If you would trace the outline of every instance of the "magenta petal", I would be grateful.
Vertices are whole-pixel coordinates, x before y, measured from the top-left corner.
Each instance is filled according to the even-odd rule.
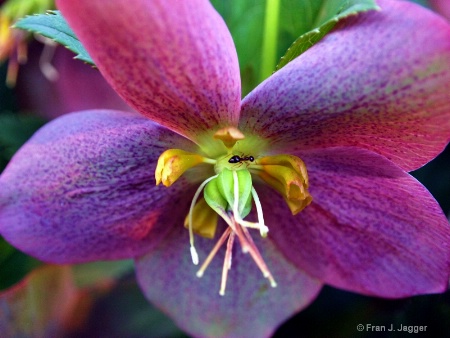
[[[433,158],[444,149],[450,138],[450,103],[449,96],[450,74],[450,26],[446,21],[424,8],[402,1],[377,1],[383,11],[364,13],[346,20],[320,42],[268,79],[244,99],[241,129],[251,131],[269,139],[275,147],[294,150],[339,146],[356,146],[378,152],[408,171],[418,168]]]
[[[127,258],[143,254],[165,236],[172,226],[182,224],[191,197],[184,198],[191,186],[182,178],[169,189],[162,186],[155,186],[154,171],[158,157],[167,147],[179,147],[189,150],[193,143],[157,125],[140,115],[115,111],[87,111],[66,115],[53,121],[37,132],[18,152],[0,177],[0,233],[12,244],[22,250],[43,260],[60,263],[69,262],[81,262],[93,260]]]
[[[116,0],[112,1],[94,0],[66,0],[57,2],[63,14],[92,57],[102,73],[117,92],[133,107],[144,115],[170,129],[193,140],[197,138],[198,134],[221,126],[236,125],[239,117],[240,101],[240,77],[236,51],[230,34],[224,22],[208,1],[204,0],[177,1],[173,0]]]
[[[279,285],[272,289],[250,257],[242,253],[237,242],[233,252],[232,268],[229,272],[225,296],[220,296],[219,292],[225,248],[220,251],[206,271],[202,278],[195,277],[198,266],[193,265],[189,252],[188,232],[180,227],[175,229],[167,239],[156,250],[137,260],[136,265],[137,276],[141,287],[149,300],[172,317],[183,330],[196,337],[248,337],[269,337],[279,324],[306,306],[315,298],[321,287],[320,283],[286,261],[269,240],[261,240],[258,233],[254,232],[254,240]],[[207,239],[197,238],[196,245],[201,261],[205,259],[215,242]]]
[[[267,194],[263,197],[263,206],[272,211],[265,219],[271,230],[270,234],[277,246],[292,262],[312,275],[330,285],[364,294],[386,297],[403,297],[417,294],[442,292],[446,289],[449,276],[450,226],[440,207],[427,190],[413,178],[395,165],[379,155],[363,149],[353,148],[333,148],[302,153],[302,157],[308,168],[310,180],[310,190],[314,202],[295,217],[290,215],[285,203],[280,197]],[[276,228],[270,225],[283,224]]]

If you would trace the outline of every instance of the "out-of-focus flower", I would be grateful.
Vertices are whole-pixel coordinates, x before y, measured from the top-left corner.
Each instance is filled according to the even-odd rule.
[[[27,46],[28,34],[20,30],[12,28],[13,24],[19,19],[28,15],[41,13],[54,8],[54,0],[8,0],[1,4],[0,11],[0,64],[9,59],[6,82],[8,86],[12,87],[15,85],[19,68],[19,64],[24,64],[27,60]]]
[[[429,1],[431,5],[437,12],[441,14],[445,17],[450,20],[450,1],[446,0],[431,0]]]
[[[30,46],[28,63],[22,67],[18,77],[16,88],[21,111],[29,111],[48,119],[52,119],[67,113],[81,110],[103,108],[127,111],[132,110],[107,83],[98,70],[91,67],[73,58],[74,54],[65,48],[57,47],[52,56],[47,60],[41,46],[37,43]],[[52,67],[57,77],[50,80],[42,71],[42,63],[47,63],[48,67]]]
[[[179,326],[195,336],[267,336],[284,320],[313,301],[323,283],[364,294],[392,298],[445,291],[448,282],[450,233],[447,219],[429,192],[407,173],[434,158],[449,142],[450,26],[445,20],[415,5],[398,1],[379,0],[381,11],[363,14],[344,20],[320,42],[262,83],[241,102],[239,71],[235,48],[226,26],[207,1],[131,0],[60,0],[58,6],[111,86],[143,116],[117,111],[98,110],[66,115],[43,128],[18,152],[0,178],[0,232],[13,245],[46,261],[69,263],[135,257],[138,280],[147,297],[175,319]],[[190,239],[192,261],[206,257],[196,279],[186,240]],[[209,239],[218,229],[224,232],[212,250]],[[256,228],[265,239],[250,237],[250,228]],[[229,290],[224,298],[215,293],[218,284],[222,295],[228,280]],[[233,242],[238,240],[247,256],[233,248]],[[254,202],[257,212],[245,219]],[[189,237],[181,226],[184,220],[189,229]],[[193,232],[201,235],[194,245]],[[218,249],[227,241],[225,253]],[[217,214],[226,222],[217,224]],[[224,258],[221,265],[214,255]],[[419,24],[427,29],[413,30]],[[204,200],[198,198],[204,187]],[[265,282],[258,270],[270,281]]]

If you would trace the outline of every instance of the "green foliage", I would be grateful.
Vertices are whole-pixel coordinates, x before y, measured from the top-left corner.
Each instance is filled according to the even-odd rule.
[[[42,126],[45,122],[44,120],[35,116],[9,113],[2,113],[0,116],[0,124],[1,128],[0,137],[0,172],[1,172],[13,155],[31,136],[34,132]]]
[[[301,28],[309,28],[309,31],[303,34],[294,42],[281,59],[276,68],[278,70],[310,48],[327,34],[335,25],[339,21],[351,15],[354,15],[365,11],[379,9],[373,0],[326,0],[322,1],[311,0],[300,2],[291,2],[289,12],[297,13],[301,13],[300,5],[304,10],[308,7],[306,11],[308,20],[308,25]]]
[[[15,20],[30,14],[42,13],[49,9],[55,9],[54,0],[7,0],[2,4],[1,9],[2,14],[14,21]]]
[[[110,280],[112,281],[121,277],[134,271],[134,264],[132,260],[121,260],[119,261],[99,261],[83,264],[74,265],[73,268],[74,277],[76,285],[80,287],[90,286],[96,283],[103,281]]]
[[[28,274],[28,273],[41,264],[39,261],[17,250],[10,245],[0,236],[0,290],[5,289],[13,285],[18,282]]]
[[[257,84],[259,80],[259,71],[261,64],[261,59],[264,15],[265,5],[265,1],[257,0],[249,0],[245,1],[233,0],[212,0],[211,2],[224,19],[231,32],[238,54],[241,74],[243,95],[251,91]]]
[[[43,14],[28,16],[18,21],[17,22],[14,27],[17,28],[40,34],[57,42],[68,48],[70,50],[77,54],[75,58],[83,61],[92,65],[95,65],[93,61],[64,18],[59,11],[50,11],[46,14]]]
[[[299,55],[313,45],[329,32],[337,21],[349,15],[378,8],[373,0],[280,0],[280,18],[278,28],[278,45],[276,53],[278,59],[284,58],[279,68],[287,62]],[[211,0],[212,4],[222,16],[231,32],[238,52],[241,74],[243,95],[245,95],[258,85],[263,55],[262,51],[263,35],[263,25],[265,17],[265,1],[259,0]],[[287,52],[293,41],[297,41],[295,45]]]

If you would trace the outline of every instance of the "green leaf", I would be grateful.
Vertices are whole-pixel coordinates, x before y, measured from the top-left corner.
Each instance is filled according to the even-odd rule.
[[[42,263],[32,257],[28,256],[10,245],[0,236],[0,290],[10,287],[21,280],[23,278],[30,272]]]
[[[278,70],[303,53],[324,37],[335,25],[338,21],[352,15],[371,10],[377,10],[379,9],[374,0],[324,0],[320,1],[314,0],[308,0],[302,2],[304,9],[308,7],[310,15],[310,30],[299,37],[291,46],[280,60],[275,70]],[[290,9],[291,14],[297,11]]]
[[[59,11],[50,11],[46,14],[43,14],[28,16],[17,21],[14,27],[17,28],[40,34],[57,42],[68,48],[70,50],[77,54],[75,58],[95,66],[95,64],[64,18]]]
[[[54,0],[26,0],[28,1],[20,0],[5,0],[1,6],[1,11],[3,15],[9,18],[12,22],[27,15],[35,14],[39,13],[43,13],[47,10],[51,10],[55,8]]]
[[[263,26],[264,19],[265,1],[257,0],[211,0],[212,4],[224,19],[231,33],[238,53],[242,85],[242,91],[243,95],[247,94],[258,84],[260,67],[261,63]],[[290,42],[294,41],[291,38]]]
[[[134,264],[132,260],[121,260],[119,261],[98,261],[90,263],[80,264],[73,266],[74,279],[77,286],[80,287],[86,287],[94,285],[99,282],[114,281],[134,271]]]
[[[0,124],[1,128],[0,139],[0,173],[14,154],[33,134],[37,130],[46,122],[44,120],[31,115],[17,114],[5,112],[6,113],[0,113]]]

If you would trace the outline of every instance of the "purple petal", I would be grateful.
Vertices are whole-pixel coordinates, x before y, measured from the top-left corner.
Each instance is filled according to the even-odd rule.
[[[193,140],[197,139],[200,133],[204,133],[211,129],[237,124],[240,106],[240,77],[236,51],[230,34],[223,20],[206,0],[179,1],[171,0],[116,0],[112,1],[94,0],[66,0],[57,2],[63,14],[103,74],[116,91],[133,107],[144,115],[170,129]]]
[[[381,156],[363,149],[353,148],[333,148],[312,152],[306,152],[301,155],[308,168],[313,203],[296,216],[291,216],[285,202],[279,197],[269,193],[262,197],[263,206],[272,211],[266,218],[266,223],[271,229],[270,234],[277,246],[292,262],[312,275],[330,285],[365,294],[391,298],[427,293],[443,292],[447,286],[449,274],[450,230],[449,224],[438,204],[424,187],[413,178],[398,167]],[[283,224],[275,229],[270,225]]]
[[[267,138],[277,147],[292,151],[297,150],[338,146],[356,146],[378,152],[408,171],[420,167],[441,152],[450,139],[450,103],[449,96],[450,74],[450,26],[446,21],[429,11],[410,3],[399,1],[377,1],[382,7],[382,12],[368,12],[345,20],[320,42],[268,79],[244,99],[241,130],[248,130]]]
[[[242,253],[237,242],[233,252],[232,268],[229,272],[225,296],[219,296],[219,291],[225,248],[221,249],[201,279],[196,277],[197,266],[193,266],[189,251],[189,244],[187,231],[178,226],[155,251],[137,260],[136,267],[138,280],[147,298],[154,304],[170,315],[181,328],[193,336],[206,337],[246,337],[250,332],[252,337],[269,337],[279,324],[306,306],[315,298],[321,287],[320,283],[286,261],[269,240],[261,240],[257,231],[253,235],[255,242],[278,284],[277,288],[272,288],[253,262],[250,256]],[[205,259],[215,242],[198,237],[196,244],[201,260]]]
[[[190,185],[186,179],[181,179],[169,189],[162,186],[155,186],[154,171],[158,156],[167,148],[177,147],[192,150],[193,143],[136,114],[113,111],[87,111],[66,115],[53,121],[36,133],[18,152],[0,177],[0,233],[13,245],[26,252],[43,260],[60,263],[67,262],[81,262],[93,260],[128,258],[143,254],[164,237],[173,225],[181,226],[190,200]]]

